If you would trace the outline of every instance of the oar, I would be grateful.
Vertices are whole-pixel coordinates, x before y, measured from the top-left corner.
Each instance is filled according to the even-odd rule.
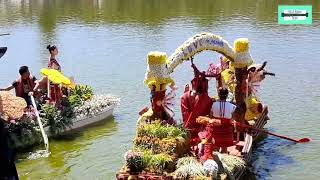
[[[45,132],[40,118],[39,113],[37,109],[37,107],[33,96],[29,96],[31,97],[32,104],[35,110],[36,118],[37,116],[37,121],[39,125],[40,129],[45,145],[46,151],[49,152],[49,143],[48,138]]]
[[[305,143],[311,141],[311,139],[307,138],[303,138],[298,140],[294,139],[284,136],[272,133],[268,131],[261,129],[257,128],[244,124],[237,122],[236,122],[238,126],[252,129],[253,130],[261,132],[268,134],[284,139],[298,143]]]

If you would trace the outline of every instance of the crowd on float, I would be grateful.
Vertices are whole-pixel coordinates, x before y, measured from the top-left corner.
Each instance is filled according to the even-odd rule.
[[[211,176],[217,172],[217,160],[212,156],[216,153],[223,155],[225,159],[229,157],[234,160],[229,167],[242,166],[244,162],[240,157],[241,153],[238,149],[228,147],[235,146],[240,142],[244,143],[245,135],[249,130],[246,125],[252,125],[262,116],[265,123],[267,117],[262,113],[267,111],[260,99],[258,93],[260,85],[266,75],[275,75],[266,70],[266,61],[262,64],[255,64],[249,52],[249,41],[245,38],[236,39],[233,48],[219,36],[209,33],[201,33],[190,38],[177,48],[173,54],[167,58],[166,53],[157,51],[149,52],[147,59],[147,67],[144,82],[150,90],[150,97],[151,105],[140,111],[140,116],[137,123],[137,131],[132,148],[125,155],[125,164],[117,175],[117,179],[121,180],[138,174],[144,177],[159,177],[156,175],[180,179],[196,176]],[[178,126],[174,118],[175,92],[177,88],[171,75],[176,67],[186,61],[189,61],[194,72],[194,77],[190,84],[185,85],[183,94],[180,99],[182,116],[182,124]],[[212,63],[206,71],[202,71],[197,68],[193,61],[194,56],[205,50],[217,51],[222,55],[217,64]],[[209,96],[209,80],[215,80],[215,97]]]

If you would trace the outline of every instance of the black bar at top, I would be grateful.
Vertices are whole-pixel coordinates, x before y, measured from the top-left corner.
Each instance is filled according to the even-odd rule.
[[[308,17],[308,13],[302,14],[291,14],[287,13],[289,14],[285,13],[281,13],[281,16],[284,17],[297,16],[304,16]]]

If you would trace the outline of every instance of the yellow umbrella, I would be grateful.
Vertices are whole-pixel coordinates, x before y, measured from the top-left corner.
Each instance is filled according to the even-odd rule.
[[[71,80],[63,75],[62,73],[54,69],[51,69],[43,68],[39,71],[44,75],[47,76],[50,81],[54,84],[60,84],[69,85],[71,84]]]

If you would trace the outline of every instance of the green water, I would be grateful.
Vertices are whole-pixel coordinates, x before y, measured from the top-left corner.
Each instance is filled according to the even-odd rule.
[[[280,1],[272,0],[221,1],[207,0],[198,1],[192,0],[55,0],[0,0],[0,33],[11,33],[11,35],[0,37],[0,45],[9,47],[7,54],[0,60],[0,85],[5,86],[18,77],[17,69],[22,65],[27,64],[36,76],[40,78],[39,69],[47,65],[48,53],[45,47],[49,44],[56,44],[60,51],[58,59],[67,75],[73,75],[77,82],[92,85],[97,92],[111,93],[121,98],[121,105],[116,109],[114,118],[64,139],[51,140],[51,157],[34,160],[19,159],[17,166],[21,179],[114,179],[115,172],[123,165],[123,154],[131,145],[131,141],[135,133],[135,126],[138,112],[149,103],[148,89],[142,83],[146,67],[146,54],[152,50],[160,50],[171,54],[181,43],[194,34],[204,31],[212,32],[220,35],[232,44],[236,38],[247,37],[250,41],[252,55],[257,62],[268,61],[268,69],[278,75],[274,78],[267,78],[263,86],[262,100],[269,105],[271,119],[267,125],[269,130],[295,138],[310,137],[313,142],[294,145],[286,141],[270,137],[261,142],[254,153],[253,164],[257,179],[318,179],[320,166],[319,154],[320,146],[319,126],[320,86],[320,26],[319,19],[320,1],[281,1],[281,4],[312,4],[314,12],[313,25],[307,26],[278,26],[277,21],[277,6]],[[183,85],[192,79],[190,64],[186,63],[178,67],[173,77],[180,88],[180,96]],[[196,64],[204,70],[210,62],[217,62],[217,53],[205,52],[195,57]],[[179,106],[176,107],[176,116],[179,120]]]

